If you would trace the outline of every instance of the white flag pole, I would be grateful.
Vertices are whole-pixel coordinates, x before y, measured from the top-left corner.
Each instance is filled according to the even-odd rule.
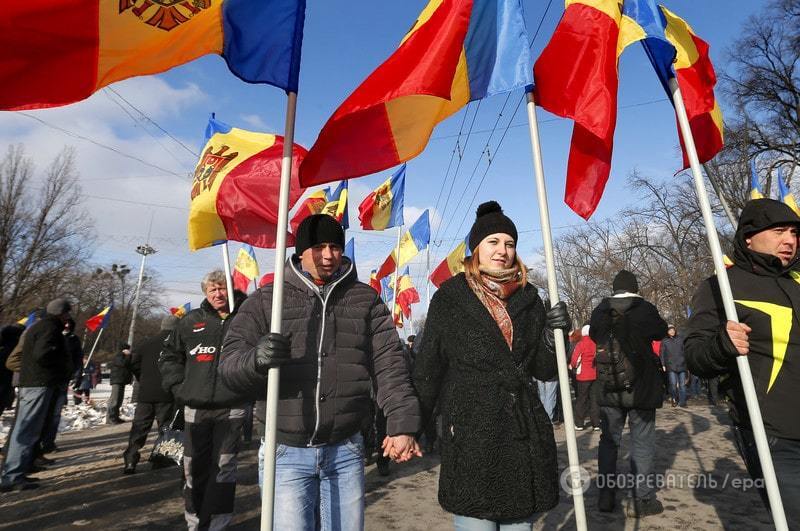
[[[394,313],[396,305],[397,295],[399,286],[397,281],[399,276],[400,259],[399,254],[401,238],[403,230],[403,224],[398,227],[397,243],[395,253],[395,266],[394,277],[393,286],[394,284],[393,292],[393,296],[392,305],[390,309],[390,314],[392,317],[393,325],[394,323]]]
[[[228,304],[230,313],[233,313],[235,308],[234,295],[234,291],[231,274],[228,244],[227,241],[222,244],[222,250],[224,270],[226,281],[226,286],[228,294]]]
[[[578,454],[566,356],[566,350],[563,335],[560,330],[555,330],[554,334],[557,366],[562,402],[569,466],[569,477],[575,512],[576,526],[579,531],[585,531],[587,527],[580,467]],[[551,305],[555,305],[559,300],[556,278],[552,238],[541,151],[533,90],[526,90],[528,115],[540,220],[545,258],[548,289]]]
[[[669,83],[682,137],[690,163],[699,204],[703,217],[720,292],[727,320],[738,322],[738,317],[714,221],[694,141],[684,103],[677,81],[673,77]],[[772,515],[776,530],[783,531],[788,529],[777,481],[749,364],[747,356],[737,356],[737,364],[762,470]]]
[[[281,174],[275,256],[274,277],[270,326],[270,333],[282,333],[282,312],[284,279],[286,255],[286,236],[288,225],[290,182],[292,170],[293,145],[297,100],[297,92],[288,92]],[[261,531],[273,531],[276,449],[277,417],[280,369],[271,367],[268,373],[264,446],[264,460],[262,498]]]
[[[86,361],[83,366],[84,370],[87,367],[92,358],[96,348],[98,345],[100,339],[105,328],[101,328],[100,331],[97,336],[94,343],[89,355]]]

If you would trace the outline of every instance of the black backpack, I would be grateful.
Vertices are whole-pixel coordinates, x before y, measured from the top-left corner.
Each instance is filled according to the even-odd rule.
[[[612,323],[608,339],[604,342],[597,345],[595,361],[597,374],[597,380],[605,393],[632,392],[635,381],[635,371],[628,354],[625,353],[620,342],[625,329],[624,316],[612,308],[611,313]]]

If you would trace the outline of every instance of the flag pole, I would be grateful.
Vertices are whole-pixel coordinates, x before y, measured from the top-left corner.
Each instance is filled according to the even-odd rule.
[[[270,328],[270,333],[282,333],[282,312],[284,279],[286,255],[286,238],[288,223],[290,184],[292,169],[293,147],[297,99],[297,92],[288,92],[281,173],[275,254],[275,259]],[[276,450],[277,416],[280,369],[271,367],[268,373],[264,445],[264,456],[261,521],[260,525],[261,531],[273,531]]]
[[[561,397],[570,474],[562,478],[570,477],[569,484],[573,498],[576,526],[579,531],[587,531],[587,524],[584,504],[580,462],[578,454],[566,356],[566,351],[563,334],[557,329],[554,333],[557,366]],[[528,87],[526,91],[527,107],[540,220],[547,273],[547,284],[551,305],[555,305],[559,300],[556,278],[552,238],[541,151],[533,90],[533,87]]]
[[[733,229],[736,230],[738,225],[737,221],[729,204],[725,198],[715,176],[713,174],[708,168],[706,164],[702,164],[705,173],[715,192],[722,208],[726,215]]]
[[[93,355],[105,328],[101,328],[100,331],[97,336],[89,355],[86,361],[83,366],[84,370],[87,367]]]
[[[681,134],[692,171],[699,204],[703,217],[721,296],[727,321],[739,321],[715,225],[690,125],[679,86],[674,76],[669,82]],[[736,359],[761,466],[772,515],[776,530],[783,531],[788,528],[760,409],[748,359],[746,355]]]
[[[222,244],[222,250],[224,270],[226,281],[226,287],[228,294],[228,304],[230,313],[233,313],[235,307],[234,296],[234,291],[231,274],[229,253],[227,241]]]
[[[399,225],[398,228],[397,242],[395,254],[395,263],[394,280],[393,297],[392,304],[390,310],[390,314],[392,317],[393,325],[394,323],[394,313],[396,305],[397,296],[398,288],[398,280],[400,263],[400,259],[399,254],[401,238],[403,229],[403,225]]]

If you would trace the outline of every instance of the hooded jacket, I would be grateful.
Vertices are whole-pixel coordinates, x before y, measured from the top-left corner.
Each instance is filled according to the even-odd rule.
[[[608,342],[612,329],[612,309],[623,315],[619,322],[613,329],[623,351],[631,362],[636,377],[631,391],[609,393],[600,388],[598,395],[598,405],[605,406],[644,409],[653,409],[662,407],[664,391],[661,363],[652,348],[652,341],[659,340],[666,336],[668,325],[661,317],[654,306],[637,294],[624,292],[605,299],[593,310],[590,322],[590,337],[597,345]]]
[[[749,201],[742,212],[734,243],[733,265],[727,271],[739,320],[750,327],[748,358],[766,431],[774,437],[800,440],[800,393],[800,360],[800,258],[796,257],[785,267],[777,257],[747,249],[746,237],[775,225],[793,224],[800,225],[800,218],[785,204],[769,199]],[[716,275],[701,282],[692,302],[692,312],[684,345],[688,368],[694,374],[704,377],[723,375],[719,388],[731,399],[729,403],[731,416],[735,423],[747,427],[750,423],[736,362],[737,353],[725,330],[726,320]]]
[[[463,272],[443,283],[432,299],[414,372],[414,383],[418,391],[425,419],[430,419],[438,405],[442,420],[441,453],[441,470],[439,480],[439,502],[444,509],[455,514],[496,521],[522,519],[555,506],[559,497],[556,448],[552,425],[539,398],[534,378],[545,382],[556,375],[556,356],[545,340],[545,306],[533,286],[527,285],[507,298],[507,309],[513,325],[513,341],[510,349],[494,319],[469,286]]]
[[[334,279],[319,287],[301,270],[298,259],[293,256],[286,263],[281,331],[291,339],[291,361],[281,366],[277,423],[277,439],[279,443],[299,447],[335,444],[356,434],[371,414],[373,378],[377,388],[376,402],[386,414],[388,435],[415,434],[421,427],[418,401],[412,387],[401,344],[386,306],[373,289],[357,280],[356,271],[349,259],[343,258],[341,267]],[[225,341],[220,368],[222,378],[231,389],[258,400],[255,416],[263,422],[265,415],[266,377],[255,371],[255,346],[270,331],[273,285],[268,285],[255,291],[241,307],[231,325]]]
[[[181,319],[173,332],[164,342],[158,363],[163,389],[170,392],[178,404],[200,409],[219,409],[242,405],[252,400],[236,393],[226,386],[220,377],[218,370],[223,339],[236,312],[223,319],[205,298],[200,307],[191,311]],[[235,306],[237,312],[242,301],[237,300]],[[237,299],[243,294],[235,292]]]
[[[61,385],[68,380],[71,375],[71,362],[67,349],[66,340],[63,334],[64,324],[60,317],[48,314],[25,331],[25,341],[22,348],[20,377],[19,382],[19,387],[40,387]]]

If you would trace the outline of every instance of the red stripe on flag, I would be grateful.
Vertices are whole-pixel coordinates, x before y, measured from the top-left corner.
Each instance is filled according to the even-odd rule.
[[[239,270],[234,270],[232,277],[233,277],[233,284],[235,289],[244,293],[248,293],[248,287],[250,284],[250,280],[243,274]]]
[[[0,20],[0,49],[4,50],[0,70],[0,109],[17,110],[61,105],[85,99],[95,91],[99,41],[99,10],[98,1],[70,0],[12,0],[3,4]]]
[[[396,265],[392,254],[390,254],[385,261],[378,270],[376,274],[376,279],[380,280],[395,271]]]
[[[453,276],[449,268],[448,262],[446,257],[433,272],[430,276],[430,280],[438,289],[441,285],[444,282]]]

